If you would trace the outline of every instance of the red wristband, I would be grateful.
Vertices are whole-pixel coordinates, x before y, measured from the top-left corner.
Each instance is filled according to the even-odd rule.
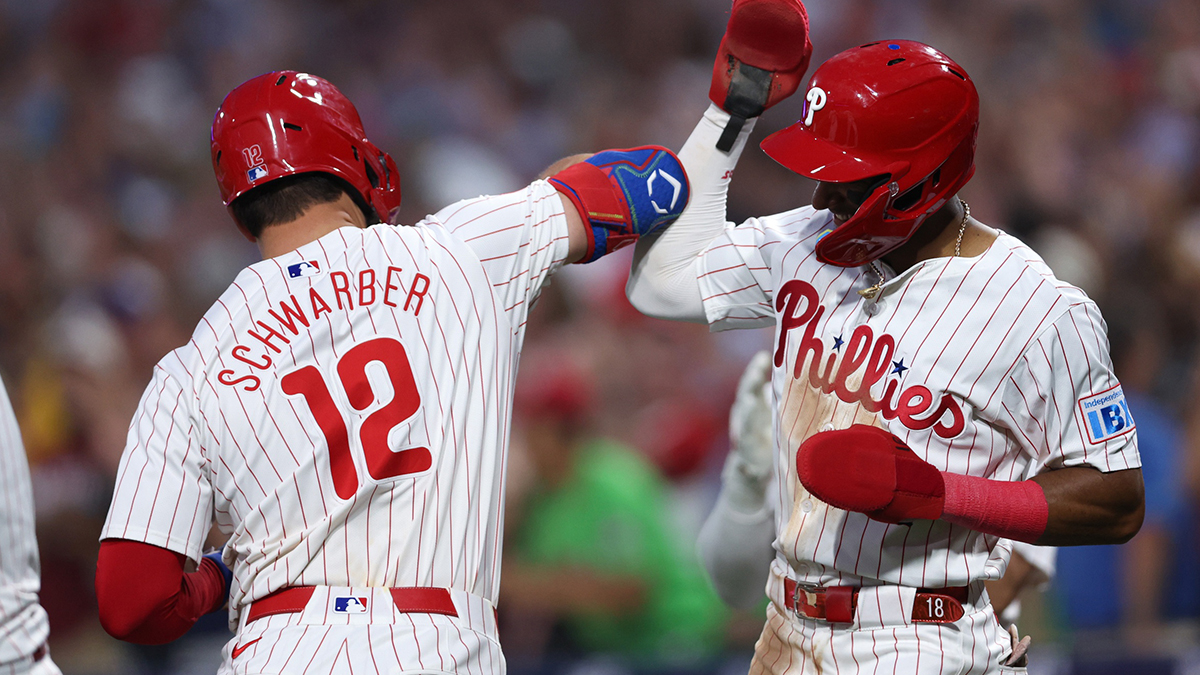
[[[1045,531],[1048,520],[1048,505],[1042,486],[1031,480],[1010,482],[942,472],[945,485],[945,500],[942,519],[978,531],[1033,544]]]

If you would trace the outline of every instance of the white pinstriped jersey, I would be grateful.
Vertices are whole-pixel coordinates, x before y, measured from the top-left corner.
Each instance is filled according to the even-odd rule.
[[[715,330],[776,324],[774,387],[779,495],[775,560],[768,592],[782,594],[781,575],[820,585],[862,585],[880,581],[915,587],[942,587],[1001,577],[1011,551],[1009,542],[942,521],[918,521],[911,526],[886,524],[828,506],[811,496],[796,478],[795,453],[811,434],[864,422],[888,429],[940,470],[1001,480],[1025,480],[1043,463],[1050,468],[1087,465],[1106,471],[1140,467],[1133,424],[1109,359],[1105,325],[1095,304],[1080,290],[1056,279],[1042,260],[1020,241],[1004,233],[981,256],[926,259],[886,282],[874,301],[857,293],[878,281],[870,267],[844,268],[818,263],[813,252],[818,235],[830,224],[830,213],[806,207],[728,227],[704,252],[699,281],[708,320]]]
[[[549,274],[562,264],[568,252],[568,233],[561,200],[552,186],[540,180],[521,192],[460,202],[412,227],[342,228],[291,253],[246,267],[200,322],[190,342],[167,355],[159,364],[132,423],[103,537],[137,540],[198,558],[212,522],[230,536],[225,559],[234,561],[231,622],[236,622],[238,607],[284,587],[306,585],[360,587],[436,586],[460,589],[494,602],[498,591],[504,479],[513,388],[527,314]]]
[[[48,618],[38,599],[40,587],[40,564],[35,532],[34,509],[29,469],[16,417],[4,385],[0,382],[0,672],[7,672],[4,666],[27,658],[46,642],[49,632]]]

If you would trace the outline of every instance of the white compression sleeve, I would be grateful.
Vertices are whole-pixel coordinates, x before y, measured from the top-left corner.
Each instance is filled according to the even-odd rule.
[[[772,545],[775,529],[771,511],[765,504],[766,478],[752,478],[737,469],[735,454],[731,453],[723,471],[722,488],[716,504],[702,527],[697,540],[697,549],[702,565],[707,572],[719,597],[729,606],[746,609],[753,608],[764,596],[771,562],[776,555]]]
[[[714,238],[720,235],[726,224],[726,202],[730,177],[756,122],[756,118],[748,119],[729,154],[717,150],[715,146],[730,116],[715,105],[711,105],[678,154],[688,174],[692,200],[677,221],[660,234],[641,238],[636,245],[633,263],[626,290],[630,302],[644,314],[658,318],[707,323],[698,282],[699,256]]]

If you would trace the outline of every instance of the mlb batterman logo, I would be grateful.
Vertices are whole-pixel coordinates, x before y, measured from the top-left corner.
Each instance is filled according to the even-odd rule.
[[[292,264],[287,267],[289,278],[299,278],[315,276],[321,274],[321,269],[318,261],[314,260],[310,260]]]
[[[355,614],[367,613],[368,609],[368,598],[365,596],[340,596],[334,598],[334,605],[333,610],[336,613]]]
[[[1085,426],[1090,443],[1097,444],[1128,433],[1134,430],[1135,426],[1120,385],[1117,385],[1105,391],[1079,400],[1078,404],[1085,421]]]

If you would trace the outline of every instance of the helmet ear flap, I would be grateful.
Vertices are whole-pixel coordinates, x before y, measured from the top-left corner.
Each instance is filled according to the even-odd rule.
[[[877,232],[870,224],[882,221],[895,194],[892,190],[896,184],[892,181],[886,181],[873,190],[849,219],[822,237],[816,244],[815,251],[817,258],[823,263],[846,267],[863,265],[903,242],[904,237]]]
[[[391,223],[401,201],[398,168],[393,158],[368,141],[363,149],[360,160],[364,167],[364,173],[371,186],[370,195],[371,202],[381,222]]]
[[[371,164],[364,159],[363,161],[365,174],[372,188],[376,190],[380,188],[381,184],[379,176]]]

